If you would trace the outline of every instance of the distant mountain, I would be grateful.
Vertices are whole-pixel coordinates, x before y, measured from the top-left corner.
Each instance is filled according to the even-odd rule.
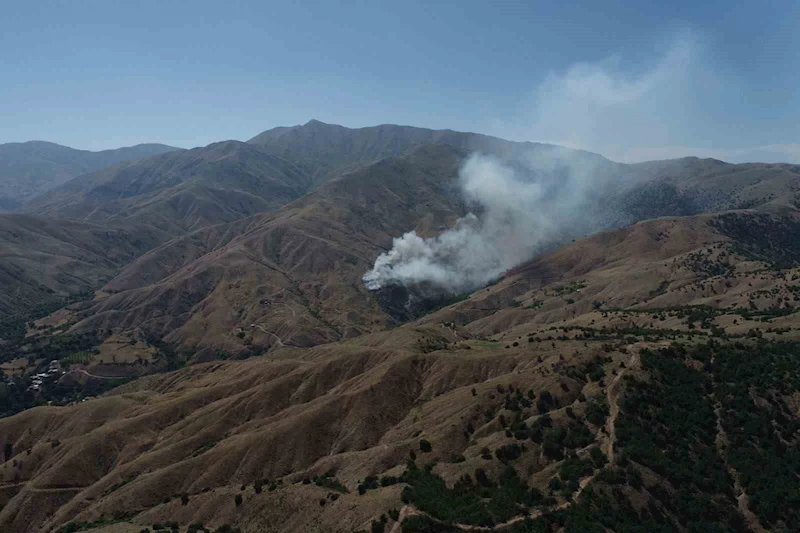
[[[481,134],[386,124],[372,127],[352,128],[312,120],[303,125],[291,127],[280,127],[268,130],[252,138],[247,142],[264,148],[293,162],[310,173],[315,183],[325,182],[337,173],[385,158],[400,155],[415,147],[428,144],[447,145],[466,151],[480,151],[510,158],[523,155],[529,156],[542,147],[549,150],[561,148],[550,145],[526,142],[514,142]],[[599,155],[579,150],[564,149],[574,157],[582,157],[590,161],[620,168],[624,167]]]
[[[444,130],[437,130],[389,124],[355,129],[312,120],[302,126],[272,128],[252,138],[248,142],[262,147],[291,161],[308,172],[316,184],[323,182],[346,170],[384,158],[399,155],[416,146],[427,144],[445,144],[467,151],[480,151],[499,155],[505,158],[535,157],[537,149],[557,149],[551,145],[526,142],[512,142],[485,135]],[[800,197],[797,181],[800,176],[800,165],[781,163],[752,163],[734,164],[708,158],[688,157],[677,159],[630,164],[615,163],[589,151],[568,151],[572,158],[580,157],[594,164],[598,170],[617,175],[632,184],[662,182],[675,186],[676,192],[682,195],[680,210],[671,214],[687,214],[685,202],[693,202],[699,212],[771,205],[796,205]],[[630,206],[637,216],[632,218],[625,213],[619,221],[642,220],[643,208]],[[655,188],[656,199],[644,198],[645,204],[657,201],[664,195],[665,189]],[[652,216],[665,214],[662,206],[658,206]],[[633,196],[631,201],[643,198]]]
[[[650,180],[673,185],[681,192],[692,197],[700,212],[761,207],[794,207],[800,204],[800,165],[783,163],[748,163],[734,164],[712,159],[699,159],[694,156],[678,159],[640,163],[629,166],[634,172],[641,173]]]
[[[225,141],[201,148],[164,154],[135,162],[123,163],[81,176],[30,201],[20,208],[21,212],[58,217],[73,218],[94,222],[127,223],[144,223],[157,228],[167,236],[174,236],[208,225],[231,221],[260,212],[273,210],[306,193],[309,185],[307,176],[287,161],[252,145],[236,141]]]
[[[29,199],[69,180],[79,175],[124,161],[130,161],[144,158],[180,149],[160,144],[142,144],[130,147],[95,152],[75,149],[44,141],[29,141],[31,142],[0,144],[0,210],[9,210]]]
[[[96,300],[76,328],[85,330],[106,329],[144,330],[169,342],[207,354],[219,349],[232,353],[271,349],[285,345],[311,346],[384,328],[393,322],[393,313],[364,288],[361,277],[371,266],[377,254],[391,247],[392,239],[414,228],[423,235],[434,235],[449,227],[468,210],[456,186],[459,168],[470,152],[447,145],[425,144],[398,156],[386,158],[342,174],[274,212],[203,228],[170,241],[133,261],[103,288],[103,298]],[[640,174],[641,183],[600,201],[595,214],[579,217],[583,224],[566,230],[574,236],[606,228],[660,216],[691,215],[700,211],[692,187],[685,191],[665,179],[673,175],[683,176],[682,185],[692,182],[688,176],[708,174],[705,160],[658,166]],[[253,333],[252,344],[246,345],[236,332],[250,329],[254,323],[260,326]],[[630,167],[609,163],[600,171],[630,171]],[[724,164],[727,174],[734,174],[740,166]]]
[[[563,150],[573,158],[583,158],[605,174],[625,173],[626,167],[595,154],[536,143],[518,143],[478,134],[390,125],[353,129],[312,121],[302,126],[276,128],[263,133],[247,143],[227,141],[191,150],[162,155],[133,163],[121,164],[79,177],[29,201],[18,210],[23,213],[79,219],[96,222],[145,222],[158,227],[171,237],[209,225],[231,221],[258,213],[274,210],[311,191],[321,184],[385,158],[400,156],[418,147],[428,145],[446,145],[465,152],[478,151],[494,154],[507,159],[534,156],[541,151]]]

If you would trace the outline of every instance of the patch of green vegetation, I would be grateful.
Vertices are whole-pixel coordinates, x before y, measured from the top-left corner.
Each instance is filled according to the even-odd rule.
[[[599,381],[605,377],[605,373],[604,364],[609,361],[611,361],[597,355],[578,368],[577,372],[571,373],[568,372],[569,375],[573,376],[582,381],[586,381],[587,376],[589,381],[593,381],[595,382]]]
[[[737,504],[733,475],[738,477],[748,496],[750,508],[769,531],[800,531],[800,482],[800,419],[794,407],[800,387],[800,343],[774,342],[758,339],[746,342],[723,342],[713,339],[686,347],[676,344],[667,349],[642,351],[639,378],[626,374],[616,423],[615,465],[595,445],[577,455],[575,449],[593,444],[594,438],[585,426],[577,421],[558,426],[545,414],[528,427],[523,420],[505,421],[506,430],[541,443],[545,455],[560,462],[557,476],[550,481],[550,490],[570,500],[586,477],[597,473],[577,499],[562,509],[550,508],[555,500],[525,486],[509,463],[500,481],[491,481],[484,471],[475,471],[475,483],[467,476],[450,488],[430,470],[411,465],[402,480],[410,483],[403,497],[428,515],[411,517],[402,524],[405,532],[456,532],[454,524],[487,525],[501,523],[537,507],[545,509],[541,518],[523,520],[502,528],[503,532],[640,533],[683,531],[694,533],[749,532]],[[589,400],[585,418],[601,426],[609,414],[604,396]],[[495,452],[501,460],[516,458],[516,449],[504,445]],[[641,475],[645,468],[658,477]],[[730,444],[721,445],[723,435]]]
[[[455,533],[463,530],[450,524],[442,523],[423,515],[414,515],[405,519],[402,525],[402,533]],[[541,519],[536,519],[526,518],[511,525],[497,530],[503,533],[548,533],[548,523]]]
[[[752,345],[739,344],[713,344],[716,396],[720,403],[721,422],[730,442],[727,448],[727,460],[738,473],[749,500],[750,506],[765,527],[800,531],[800,479],[800,418],[786,401],[800,391],[800,343],[761,342]]]
[[[750,344],[711,342],[687,348],[678,346],[658,351],[642,351],[642,366],[648,375],[647,382],[625,377],[626,386],[617,423],[618,464],[629,464],[625,470],[607,467],[583,493],[581,500],[567,509],[546,516],[544,520],[556,522],[567,532],[613,531],[617,533],[685,530],[692,532],[744,532],[749,530],[738,510],[728,466],[732,467],[748,496],[749,506],[764,527],[774,531],[794,531],[800,529],[800,486],[796,477],[800,468],[800,421],[787,402],[800,388],[800,343],[767,342],[762,339]],[[642,477],[636,465],[645,466],[665,479],[647,487],[645,507],[634,507],[625,494],[642,488]],[[715,406],[729,444],[723,447],[717,445],[718,432]]]
[[[475,481],[468,475],[464,476],[450,489],[439,476],[432,472],[431,467],[419,468],[412,461],[402,479],[410,485],[403,490],[403,499],[434,518],[449,524],[467,524],[483,526],[493,526],[525,513],[527,509],[543,502],[543,495],[538,490],[529,488],[524,481],[519,478],[513,466],[507,464],[500,478],[496,482],[490,479],[482,469],[477,469],[475,473]],[[430,522],[421,521],[412,527],[430,527]],[[404,525],[404,531],[426,531],[426,529],[407,529]]]
[[[563,285],[554,287],[554,291],[556,296],[562,296],[573,293],[578,292],[582,289],[586,287],[585,281],[573,281]]]
[[[703,332],[699,331],[645,327],[628,326],[595,328],[586,326],[570,326],[564,330],[569,331],[573,329],[581,331],[583,333],[575,337],[576,339],[593,340],[604,340],[625,339],[630,337],[634,337],[634,342],[636,341],[635,337],[641,337],[652,340],[658,340],[666,338],[674,338],[677,336],[684,336],[707,335]]]
[[[627,457],[661,475],[675,488],[676,492],[658,491],[657,498],[689,531],[728,531],[726,525],[738,519],[732,481],[722,459],[715,449],[716,423],[713,402],[709,396],[712,391],[712,381],[710,375],[687,364],[693,358],[682,348],[669,348],[657,352],[644,350],[640,355],[643,369],[649,373],[650,379],[646,382],[625,375],[627,388],[621,403],[621,413],[616,422],[617,443]]]
[[[416,314],[413,318],[419,318],[427,315],[432,314],[445,308],[460,302],[465,301],[471,296],[468,292],[464,294],[458,294],[444,295],[436,299],[429,300],[426,304],[426,308],[421,312]]]
[[[470,342],[475,346],[494,349],[500,348],[503,346],[500,342],[485,340],[474,340]]]
[[[542,443],[542,451],[545,456],[553,460],[562,460],[570,450],[574,450],[585,447],[595,441],[594,436],[588,428],[581,422],[572,422],[565,426],[556,426],[544,431]]]
[[[733,274],[734,268],[727,260],[727,256],[720,254],[714,255],[712,250],[700,250],[696,252],[689,253],[683,261],[682,266],[692,271],[692,272],[705,278],[718,276],[729,277]]]
[[[518,413],[524,409],[530,408],[532,404],[531,398],[524,395],[521,389],[517,388],[512,391],[509,387],[509,389],[505,396],[503,403],[503,407],[504,409]]]
[[[609,408],[605,398],[601,396],[602,397],[594,398],[587,403],[585,414],[587,421],[597,426],[600,426],[604,424],[609,413]]]
[[[62,298],[55,298],[15,315],[7,316],[0,319],[0,339],[6,340],[8,344],[0,344],[0,362],[7,361],[6,356],[23,341],[28,327],[33,327],[34,321],[45,317],[66,306],[79,301],[90,299],[92,295],[92,291],[85,291]]]
[[[420,351],[425,354],[448,349],[449,344],[446,340],[442,339],[428,338],[418,340],[418,346]]]
[[[62,365],[79,364],[88,364],[91,359],[93,354],[87,351],[83,351],[81,352],[76,352],[69,355],[59,360]]]
[[[154,359],[161,362],[164,367],[164,370],[169,371],[176,370],[186,365],[189,359],[189,354],[185,353],[181,353],[176,350],[174,346],[164,341],[156,335],[150,334],[146,334],[146,342],[156,348]],[[216,358],[220,358],[219,350]]]
[[[85,398],[100,396],[106,392],[127,382],[129,378],[109,379],[91,379],[82,385],[75,381],[68,382],[57,380],[48,383],[37,393],[28,388],[29,380],[18,376],[4,378],[0,370],[0,395],[0,417],[10,416],[29,408],[42,405],[65,405],[73,402],[77,402]]]
[[[583,492],[581,499],[566,510],[553,513],[545,518],[545,523],[552,527],[546,531],[554,531],[563,528],[564,533],[604,533],[609,530],[618,533],[671,533],[682,529],[670,519],[655,502],[651,501],[647,507],[639,508],[635,507],[620,487],[609,490],[589,485]],[[706,530],[689,527],[688,530],[694,533],[736,531],[716,528]]]
[[[715,217],[710,224],[719,232],[733,239],[731,247],[732,251],[749,260],[766,262],[772,269],[781,269],[794,267],[800,265],[800,222],[791,217],[781,217],[760,213],[726,213]]]
[[[316,476],[311,480],[315,485],[337,491],[341,493],[349,493],[348,489],[337,479],[334,476],[332,472],[328,472],[320,476]]]
[[[403,492],[403,499],[414,504],[418,508],[436,518],[452,523],[461,523],[488,526],[494,525],[494,521],[480,497],[473,487],[472,482],[460,484],[453,488],[448,488],[442,479],[428,469],[421,469],[411,462],[405,476],[405,481],[410,484]]]
[[[713,327],[711,323],[715,317],[726,315],[738,315],[747,320],[754,320],[758,318],[764,321],[800,312],[800,308],[794,308],[790,306],[768,308],[764,309],[748,308],[718,308],[702,305],[688,306],[657,308],[627,309],[613,309],[605,312],[618,313],[625,315],[639,315],[643,314],[664,317],[668,316],[687,320],[687,324],[691,327],[699,323],[700,328],[708,329]],[[701,335],[705,333],[694,331],[671,330],[648,328],[602,328],[580,327],[572,327],[584,331],[584,338],[601,338],[616,334],[622,334],[660,336],[679,334],[686,335]]]
[[[651,291],[649,295],[651,298],[654,297],[665,294],[670,284],[669,281],[664,280],[660,282],[658,287],[652,291]]]
[[[207,451],[213,448],[219,442],[216,440],[208,440],[200,446],[192,453],[192,457],[195,457],[201,455]]]
[[[413,515],[404,519],[401,527],[403,533],[454,533],[462,531],[455,526],[438,522],[425,515]]]

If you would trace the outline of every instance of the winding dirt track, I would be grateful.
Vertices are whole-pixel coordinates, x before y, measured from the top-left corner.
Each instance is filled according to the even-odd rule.
[[[606,430],[609,437],[607,448],[605,452],[611,465],[615,464],[616,424],[616,420],[620,410],[618,401],[621,391],[619,383],[626,370],[635,367],[638,363],[638,354],[633,354],[627,363],[628,367],[617,374],[609,385],[606,390],[607,400],[609,407],[609,416],[606,422]]]
[[[103,376],[92,374],[87,371],[83,369],[77,369],[76,371],[89,377],[99,379],[110,379],[114,380],[123,379],[130,377],[131,376]]]
[[[272,347],[278,346],[281,347],[286,346],[278,335],[264,328],[262,325],[258,324],[253,324],[252,327],[254,327],[269,335],[271,335],[277,339],[277,343]]]
[[[0,490],[17,487],[26,488],[28,491],[41,493],[45,492],[49,493],[56,492],[79,492],[84,490],[88,487],[78,486],[48,487],[40,487],[30,486],[28,481],[23,481],[25,482],[0,484]]]

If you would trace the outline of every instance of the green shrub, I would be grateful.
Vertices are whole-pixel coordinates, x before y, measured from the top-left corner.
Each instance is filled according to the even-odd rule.
[[[590,449],[590,457],[596,468],[602,468],[608,461],[606,456],[599,447],[595,446]]]
[[[522,452],[521,446],[515,443],[514,443],[504,445],[496,450],[495,451],[495,455],[500,461],[504,462],[508,462],[513,461],[517,459],[521,456]]]
[[[609,410],[606,402],[604,398],[598,398],[596,399],[592,399],[587,405],[585,413],[586,419],[595,426],[600,426],[604,424],[606,419],[609,414]]]

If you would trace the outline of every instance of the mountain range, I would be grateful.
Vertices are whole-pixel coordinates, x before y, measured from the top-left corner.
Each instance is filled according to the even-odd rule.
[[[787,164],[731,164],[712,159],[685,158],[627,165],[591,153],[536,143],[518,143],[476,134],[389,125],[355,129],[313,121],[300,126],[273,128],[245,142],[227,141],[189,150],[171,150],[85,169],[67,181],[57,177],[0,219],[0,365],[5,374],[0,435],[5,454],[0,470],[0,523],[4,530],[121,533],[157,530],[373,532],[790,531],[799,527],[800,447],[800,240],[800,166]],[[600,183],[537,254],[468,294],[451,294],[422,283],[369,291],[361,278],[400,235],[413,230],[424,239],[439,236],[482,207],[463,194],[460,175],[474,153],[480,153],[544,187],[554,198],[571,188],[569,168],[587,169]]]
[[[53,143],[41,141],[28,141],[30,142],[0,144],[0,209],[10,210],[33,197],[82,174],[124,161],[131,161],[177,150],[176,148],[160,144],[142,144],[130,147],[95,152],[74,149]]]

